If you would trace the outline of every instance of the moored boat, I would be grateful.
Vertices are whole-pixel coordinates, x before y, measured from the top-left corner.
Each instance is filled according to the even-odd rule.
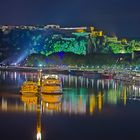
[[[47,75],[43,77],[42,82],[41,89],[41,93],[50,94],[61,94],[62,92],[62,85],[61,81],[58,77],[58,75]]]
[[[103,73],[102,75],[101,73],[101,78],[104,79],[112,79],[113,77],[114,76],[110,73]]]
[[[23,95],[27,94],[26,95],[34,94],[38,93],[38,86],[36,82],[30,81],[26,81],[26,83],[25,81],[21,87],[21,91],[20,89],[21,94],[25,94]]]
[[[101,78],[101,74],[97,71],[84,71],[83,73],[83,77],[90,78]]]
[[[138,74],[136,74],[136,75],[132,77],[133,81],[133,83],[140,85],[140,75]]]

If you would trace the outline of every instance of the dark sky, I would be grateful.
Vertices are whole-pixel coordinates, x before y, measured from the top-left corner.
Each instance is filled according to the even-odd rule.
[[[138,0],[0,0],[0,24],[16,25],[25,24],[27,25],[32,24],[59,24],[62,26],[80,26],[93,25],[106,32],[111,32],[109,33],[115,34],[121,37],[140,37],[140,1]]]

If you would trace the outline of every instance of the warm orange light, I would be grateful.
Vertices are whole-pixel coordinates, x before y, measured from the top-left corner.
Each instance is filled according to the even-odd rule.
[[[100,112],[102,109],[102,97],[101,93],[99,93],[98,98],[98,108]]]
[[[95,101],[95,95],[91,95],[90,98],[90,113],[91,115],[94,111],[96,104],[95,103],[96,99]]]
[[[77,29],[76,32],[81,33],[85,32],[85,30],[83,29]]]

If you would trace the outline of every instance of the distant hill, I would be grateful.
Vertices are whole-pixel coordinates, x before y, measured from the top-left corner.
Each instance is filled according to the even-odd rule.
[[[79,66],[83,66],[104,65],[119,65],[124,64],[128,65],[130,64],[134,64],[140,59],[133,61],[131,59],[131,55],[127,54],[103,54],[99,53],[86,55],[80,55],[72,53],[58,52],[60,53],[55,53],[48,56],[47,56],[40,54],[31,54],[24,63],[25,64],[28,66],[37,66],[42,65],[40,66],[55,65],[68,65],[75,66],[75,65]]]
[[[140,49],[140,41],[136,39],[130,40],[129,40],[125,38],[120,39],[119,37],[113,36],[109,36],[97,30],[93,27],[89,27],[86,29],[82,29],[52,28],[35,28],[31,26],[16,27],[2,26],[0,29],[0,61],[5,60],[6,58],[6,63],[19,63],[25,58],[29,55],[34,53],[41,54],[45,56],[48,56],[54,53],[61,52],[70,53],[68,52],[74,53],[80,55],[89,55],[94,57],[94,54],[98,54],[102,53],[104,57],[105,55],[106,54],[125,54],[130,53],[130,54],[134,51],[139,51]]]

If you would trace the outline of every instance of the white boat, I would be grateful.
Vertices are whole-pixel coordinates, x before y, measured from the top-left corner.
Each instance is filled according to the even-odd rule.
[[[140,75],[136,74],[138,75],[133,76],[133,82],[136,84],[140,84]]]
[[[42,76],[42,82],[41,89],[41,93],[50,94],[61,94],[62,92],[62,85],[61,81],[58,76],[59,75],[44,75],[46,76]]]

